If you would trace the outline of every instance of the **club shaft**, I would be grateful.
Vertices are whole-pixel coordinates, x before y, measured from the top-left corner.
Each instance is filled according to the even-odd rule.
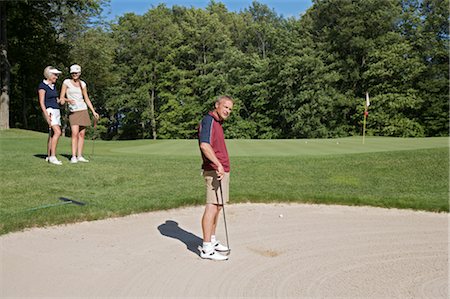
[[[97,121],[94,117],[94,132],[92,142],[91,157],[89,158],[93,159],[94,155],[95,142],[96,138],[97,130]]]
[[[28,209],[27,211],[31,211],[47,208],[57,206],[73,203],[69,201],[68,202],[64,202],[53,204],[49,204],[36,207]]]
[[[47,147],[47,156],[50,157],[51,155],[51,147],[52,129],[50,125],[48,134]]]
[[[227,224],[226,220],[225,205],[223,196],[222,185],[220,180],[219,183],[220,190],[222,205],[223,213],[224,223],[226,238],[227,246],[228,250],[230,250],[228,234]]]

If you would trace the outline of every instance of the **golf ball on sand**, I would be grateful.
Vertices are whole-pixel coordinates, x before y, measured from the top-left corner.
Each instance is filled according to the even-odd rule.
[[[283,218],[283,214],[281,214],[280,213],[279,218]]]

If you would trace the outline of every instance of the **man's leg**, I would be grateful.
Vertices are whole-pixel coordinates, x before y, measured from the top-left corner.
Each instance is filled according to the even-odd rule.
[[[223,208],[224,208],[222,204],[226,204],[228,202],[229,194],[229,173],[225,173],[220,181],[214,179],[213,184],[215,187],[215,192],[214,197],[215,195],[216,201],[220,204],[217,206],[218,210],[216,215],[211,238],[211,242],[215,245],[215,249],[220,252],[224,252],[229,250],[228,247],[221,244],[219,242],[215,237],[216,235],[216,228],[219,221],[220,213]]]
[[[215,229],[219,212],[218,206],[214,204],[207,203],[205,207],[205,210],[202,219],[203,241],[203,242],[207,243],[211,242],[211,235],[215,233]]]
[[[228,245],[226,246],[220,243],[220,241],[216,239],[216,230],[220,215],[221,210],[224,208],[222,205],[217,205],[217,211],[215,219],[211,236],[211,242],[214,247],[215,250],[221,253],[224,252],[229,252],[229,250]],[[217,201],[220,203],[227,202],[228,198],[228,184],[229,180],[228,177],[224,177],[224,179],[222,179],[222,184],[219,184],[219,188],[222,188],[222,186],[226,186],[225,191],[226,189],[226,195],[223,191],[225,190],[220,190],[216,192]],[[225,199],[221,198],[223,194],[224,194]],[[227,243],[228,243],[228,239],[227,238]]]
[[[203,258],[215,260],[226,260],[229,258],[216,252],[214,245],[211,241],[211,237],[215,232],[217,224],[219,214],[221,207],[218,203],[216,193],[217,189],[214,185],[214,180],[216,173],[215,171],[205,171],[204,175],[206,186],[206,204],[204,212],[202,219],[203,241],[203,245],[200,251],[200,256]]]
[[[216,229],[220,212],[222,208],[222,206],[220,205],[216,205],[217,211],[217,212],[214,219],[211,235],[216,235]]]
[[[211,236],[215,228],[215,222],[217,222],[217,216],[219,213],[220,209],[218,205],[207,203],[205,209],[202,219],[203,239],[203,244],[200,255],[203,258],[222,261],[229,259],[227,256],[224,256],[216,252],[214,246],[211,242]]]

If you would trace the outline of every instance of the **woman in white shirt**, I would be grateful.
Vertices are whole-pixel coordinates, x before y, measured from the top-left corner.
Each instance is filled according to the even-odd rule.
[[[70,112],[69,119],[71,127],[72,137],[72,157],[70,161],[71,163],[84,162],[90,162],[82,156],[83,151],[86,127],[91,125],[91,121],[87,109],[89,108],[96,119],[100,118],[99,117],[94,108],[88,96],[86,83],[80,79],[81,71],[81,66],[75,64],[70,67],[70,72],[72,79],[68,79],[64,80],[61,90],[60,98],[69,103],[69,108]]]

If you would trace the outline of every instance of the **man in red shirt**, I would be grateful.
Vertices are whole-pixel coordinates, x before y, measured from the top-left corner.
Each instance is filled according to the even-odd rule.
[[[203,246],[200,251],[200,257],[215,260],[227,260],[228,257],[219,253],[228,251],[227,247],[219,243],[215,236],[215,232],[222,205],[228,202],[229,194],[229,187],[230,165],[229,158],[225,142],[222,126],[223,121],[229,117],[233,107],[233,99],[228,96],[220,96],[215,103],[215,109],[207,114],[203,119],[199,127],[199,144],[203,162],[202,167],[206,185],[206,207],[202,219],[203,241]]]

